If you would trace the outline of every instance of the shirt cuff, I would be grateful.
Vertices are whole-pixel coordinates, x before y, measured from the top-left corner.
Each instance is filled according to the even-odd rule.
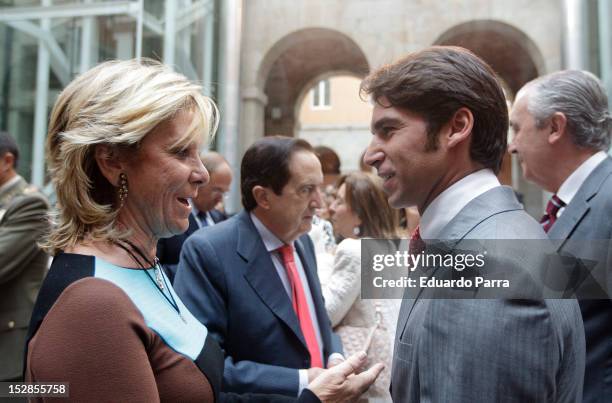
[[[304,389],[308,386],[308,370],[306,369],[300,369],[299,371],[298,369],[299,375],[299,386],[297,395],[299,396]]]

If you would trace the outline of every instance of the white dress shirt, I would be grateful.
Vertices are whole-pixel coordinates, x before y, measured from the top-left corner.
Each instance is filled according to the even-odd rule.
[[[442,230],[469,202],[487,191],[500,185],[499,181],[491,169],[482,169],[466,176],[453,184],[437,196],[426,209],[421,218],[419,226],[420,234],[423,239],[436,239]]]
[[[557,197],[563,201],[567,205],[570,203],[584,182],[592,172],[601,162],[607,158],[607,154],[603,151],[599,151],[591,156],[585,161],[569,176],[565,180],[560,187],[557,193]],[[557,217],[560,217],[566,207],[561,207],[557,213]]]

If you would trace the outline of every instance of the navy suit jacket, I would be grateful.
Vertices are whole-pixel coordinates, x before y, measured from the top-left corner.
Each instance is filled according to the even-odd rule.
[[[310,356],[290,300],[260,236],[247,212],[243,212],[215,226],[203,228],[188,238],[184,245],[174,286],[176,291],[190,311],[199,319],[218,340],[225,351],[224,390],[239,393],[255,392],[264,393],[277,393],[293,396],[297,395],[299,384],[298,369],[310,368]],[[316,261],[312,242],[306,234],[296,240],[296,248],[304,267],[313,299],[321,334],[325,359],[334,352],[342,352],[339,339],[334,337],[324,303],[316,270]]]
[[[592,171],[574,197],[548,232],[550,239],[557,240],[560,253],[567,253],[598,264],[597,275],[598,283],[608,296],[612,294],[612,251],[610,247],[612,236],[612,159],[608,157]],[[584,323],[586,340],[586,364],[583,403],[600,403],[612,401],[612,301],[608,299],[583,299],[579,301]]]
[[[173,282],[177,271],[180,254],[183,244],[189,236],[199,229],[199,227],[193,214],[189,214],[189,225],[187,231],[181,234],[173,236],[174,237],[159,239],[157,247],[157,257],[164,268],[171,282]],[[228,218],[226,215],[220,211],[211,209],[210,214],[214,222],[218,223]]]

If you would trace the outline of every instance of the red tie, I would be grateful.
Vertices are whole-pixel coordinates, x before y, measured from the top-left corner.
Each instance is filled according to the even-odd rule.
[[[302,283],[299,276],[294,258],[293,248],[292,245],[284,245],[278,249],[282,258],[283,262],[289,281],[291,287],[292,305],[294,310],[297,315],[301,330],[311,357],[311,367],[318,367],[323,368],[321,354],[309,310]]]
[[[425,243],[421,237],[420,232],[420,226],[417,226],[413,232],[411,236],[409,247],[409,252],[411,255],[415,255],[425,251],[426,247]]]
[[[548,232],[557,219],[557,214],[560,209],[566,205],[556,194],[551,197],[548,203],[546,208],[546,212],[540,221],[542,225],[545,232]]]

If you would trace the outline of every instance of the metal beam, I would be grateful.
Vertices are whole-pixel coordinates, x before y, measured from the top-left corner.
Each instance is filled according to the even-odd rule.
[[[195,2],[187,8],[178,14],[176,26],[177,32],[182,30],[186,28],[198,20],[203,18],[213,11],[214,3],[209,0],[200,0]]]
[[[144,0],[138,0],[137,6],[138,6],[136,17],[137,21],[136,22],[136,53],[135,57],[139,59],[142,57],[143,28],[144,22]]]
[[[8,25],[29,35],[43,42],[50,54],[52,60],[51,67],[56,75],[63,85],[67,85],[71,78],[69,61],[61,48],[51,33],[43,29],[39,26],[29,21],[14,21],[6,23]]]
[[[0,22],[16,21],[36,19],[70,18],[79,17],[98,16],[122,14],[136,14],[139,10],[139,1],[106,1],[87,4],[73,4],[49,6],[29,7],[4,7],[0,8]]]
[[[36,81],[36,92],[34,116],[34,127],[32,159],[32,182],[35,186],[42,187],[44,183],[44,146],[47,129],[48,109],[49,78],[50,74],[50,56],[48,48],[41,37],[38,42],[37,72]],[[51,23],[49,19],[40,19],[41,30],[45,32],[49,32],[51,27]],[[51,6],[51,0],[43,0],[43,5]]]
[[[220,51],[221,57],[221,64],[219,81],[220,85],[219,102],[221,114],[220,130],[218,143],[220,153],[225,156],[234,172],[240,172],[239,155],[240,146],[238,142],[239,135],[240,109],[240,68],[243,0],[226,0],[221,3],[222,22]],[[238,181],[233,181],[231,187],[227,208],[229,212],[235,212],[239,210],[239,194]]]
[[[165,0],[165,19],[163,45],[163,62],[173,67],[174,68],[175,61],[176,29],[176,24],[177,2],[174,0]]]
[[[612,31],[609,25],[612,18],[612,7],[609,0],[598,0],[598,7],[599,44],[600,54],[600,64],[601,78],[608,93],[608,97],[612,100],[612,53],[610,48],[612,45]],[[612,108],[612,103],[610,103],[608,108]]]
[[[97,39],[94,43],[94,32],[97,31],[94,17],[83,17],[81,26],[80,57],[80,72],[83,73],[89,69],[97,60],[97,52],[93,51],[97,48]],[[91,4],[93,0],[85,0],[85,4]]]
[[[150,30],[154,33],[158,35],[162,36],[164,32],[164,26],[163,21],[161,21],[150,13],[143,11],[143,24]]]
[[[563,30],[564,45],[563,50],[564,68],[569,69],[583,69],[587,68],[587,59],[585,49],[588,49],[586,36],[587,32],[586,15],[586,4],[581,0],[563,0],[564,22],[564,32]]]

